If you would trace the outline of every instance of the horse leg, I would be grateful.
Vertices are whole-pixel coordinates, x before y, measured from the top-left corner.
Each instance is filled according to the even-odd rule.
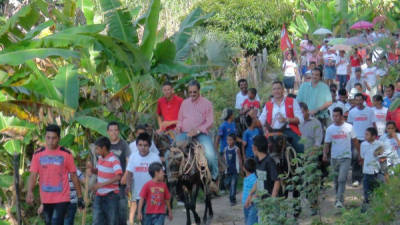
[[[210,218],[213,218],[213,210],[212,205],[211,198],[210,194],[208,194],[206,199],[208,202],[208,206]]]
[[[186,213],[187,221],[186,225],[191,225],[190,210],[191,198],[190,193],[185,186],[184,188],[183,186],[184,192],[184,202]]]
[[[196,185],[194,190],[195,190],[192,196],[192,202],[191,207],[192,207],[191,209],[194,216],[194,217],[196,224],[201,224],[201,220],[199,216],[196,211],[196,200],[198,195],[199,189],[198,185]]]

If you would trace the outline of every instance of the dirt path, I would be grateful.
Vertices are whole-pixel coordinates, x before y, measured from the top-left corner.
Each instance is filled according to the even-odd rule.
[[[244,225],[243,206],[239,203],[231,208],[228,195],[224,195],[220,197],[213,198],[212,202],[214,211],[214,217],[209,225]],[[332,183],[329,183],[330,187],[323,191],[322,191],[320,200],[321,204],[321,217],[323,222],[328,223],[333,223],[336,218],[340,217],[341,210],[334,207],[335,199],[335,195]],[[350,208],[355,207],[360,205],[362,201],[362,188],[360,187],[354,188],[350,186],[350,182],[347,183],[345,195],[345,207]],[[181,206],[174,209],[174,221],[166,221],[166,225],[186,225],[186,215],[184,207]],[[308,202],[303,202],[303,211],[298,221],[300,225],[307,225],[312,223],[312,221],[318,219],[319,216],[310,217],[311,213],[308,207]],[[198,214],[202,217],[204,210],[204,204],[199,202],[197,205]],[[237,200],[241,199],[241,194],[237,193]]]

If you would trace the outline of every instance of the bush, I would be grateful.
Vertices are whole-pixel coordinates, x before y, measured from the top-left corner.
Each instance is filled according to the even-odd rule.
[[[214,16],[207,21],[204,25],[209,30],[221,33],[230,42],[246,50],[248,54],[254,54],[259,52],[266,47],[269,53],[277,51],[279,45],[277,44],[280,39],[280,33],[283,23],[289,23],[293,14],[292,4],[288,0],[276,1],[252,0],[204,0],[198,4],[206,13],[215,12]]]

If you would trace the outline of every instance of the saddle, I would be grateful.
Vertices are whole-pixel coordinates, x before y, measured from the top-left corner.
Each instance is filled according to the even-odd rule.
[[[207,161],[205,154],[204,148],[199,142],[195,140],[185,141],[176,143],[175,146],[170,149],[170,153],[168,159],[169,169],[170,171],[168,179],[171,181],[177,181],[180,177],[184,179],[194,175],[198,172],[202,181],[205,184],[209,183],[212,180]]]

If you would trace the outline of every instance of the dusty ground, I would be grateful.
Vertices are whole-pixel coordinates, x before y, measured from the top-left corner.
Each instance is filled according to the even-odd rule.
[[[229,202],[229,198],[226,194],[217,198],[213,198],[212,202],[214,211],[214,217],[209,224],[212,225],[244,225],[243,207],[240,203],[235,206],[231,207]],[[332,184],[327,184],[331,186],[322,192],[320,201],[321,203],[321,217],[323,222],[329,223],[333,223],[338,216],[340,218],[341,210],[334,208],[335,196]],[[350,208],[355,207],[360,205],[362,201],[362,187],[355,188],[351,187],[348,178],[348,183],[345,194],[345,207]],[[184,207],[178,207],[174,209],[174,217],[173,221],[167,221],[165,225],[186,225],[186,215]],[[312,221],[319,218],[319,216],[311,217],[306,201],[303,205],[303,211],[298,221],[300,225],[307,225],[312,223]],[[198,212],[201,218],[204,211],[204,204],[199,202],[198,201],[197,208]],[[241,194],[238,192],[237,199],[241,199]],[[193,219],[192,222],[194,224]]]

